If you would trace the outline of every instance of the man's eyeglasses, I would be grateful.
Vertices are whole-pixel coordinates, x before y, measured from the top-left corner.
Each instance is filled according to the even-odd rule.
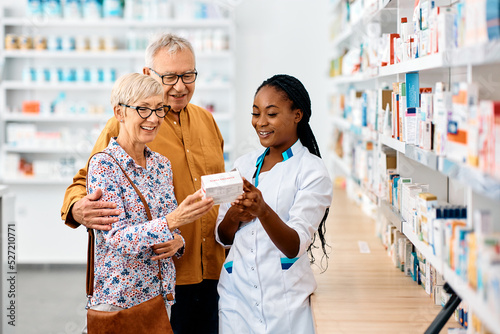
[[[164,118],[170,110],[172,108],[168,105],[165,105],[161,107],[156,109],[152,109],[147,107],[144,107],[132,106],[121,103],[118,105],[123,106],[128,108],[135,109],[141,118],[145,119],[149,118],[152,114],[154,111],[158,118]]]
[[[183,74],[179,75],[175,74],[171,74],[161,75],[154,70],[150,68],[149,69],[161,78],[164,85],[170,85],[172,86],[176,84],[180,77],[184,84],[188,84],[193,83],[196,79],[197,75],[197,71],[191,72],[187,72]]]

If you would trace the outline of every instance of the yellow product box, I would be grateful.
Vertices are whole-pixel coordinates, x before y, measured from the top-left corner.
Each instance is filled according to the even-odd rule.
[[[203,196],[203,198],[213,198],[215,205],[232,202],[243,192],[243,181],[239,172],[237,171],[228,172],[208,175],[201,176],[201,185]]]

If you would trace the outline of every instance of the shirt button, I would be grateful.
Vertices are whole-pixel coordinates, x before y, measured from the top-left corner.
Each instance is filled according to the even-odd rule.
[[[254,288],[257,288],[257,285],[254,285]]]
[[[194,178],[195,181],[197,181],[197,178]]]
[[[250,250],[252,254],[254,251],[253,249]]]
[[[254,235],[254,231],[252,231],[251,234]]]
[[[188,152],[186,153],[189,153],[189,149],[185,150]]]
[[[174,120],[173,124],[177,124],[176,120],[175,122]]]
[[[254,269],[254,267],[251,267],[252,272]]]
[[[206,239],[205,238],[201,239],[203,240],[204,243]]]
[[[259,305],[258,301],[256,304],[255,302],[255,306],[259,306]]]

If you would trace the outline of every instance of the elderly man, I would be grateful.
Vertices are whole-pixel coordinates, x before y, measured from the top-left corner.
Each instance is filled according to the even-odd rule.
[[[152,77],[162,83],[164,90],[164,103],[171,106],[171,111],[165,118],[154,141],[149,144],[149,148],[167,157],[172,163],[174,190],[178,203],[201,187],[201,175],[224,172],[223,139],[219,129],[212,115],[204,109],[189,103],[195,90],[195,81],[197,76],[194,52],[191,45],[186,39],[170,34],[161,34],[147,46],[143,73]],[[209,213],[193,223],[180,228],[182,235],[185,239],[185,253],[181,259],[174,259],[177,272],[176,303],[172,308],[171,322],[175,333],[217,333],[218,319],[218,306],[217,283],[225,254],[223,248],[215,242],[214,231],[218,210],[215,206]],[[67,188],[61,213],[62,218],[69,227],[76,228],[81,224],[89,228],[109,230],[111,224],[118,220],[114,216],[119,214],[114,203],[98,201],[104,189],[87,196],[85,187],[87,170],[83,167],[74,178],[74,183]],[[107,146],[110,138],[118,135],[119,125],[115,118],[111,118],[100,135],[91,154],[102,150]],[[154,247],[158,258],[164,257],[166,244],[159,244]]]

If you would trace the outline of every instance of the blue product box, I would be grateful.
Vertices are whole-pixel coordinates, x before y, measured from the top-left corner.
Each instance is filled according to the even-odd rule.
[[[406,96],[407,108],[420,108],[420,100],[419,77],[419,72],[411,72],[406,74],[406,79],[405,77],[406,85]]]

